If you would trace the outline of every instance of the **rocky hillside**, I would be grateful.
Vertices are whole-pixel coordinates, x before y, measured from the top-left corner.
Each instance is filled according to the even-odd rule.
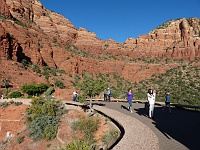
[[[76,29],[73,24],[68,19],[57,13],[49,11],[43,6],[39,0],[0,0],[0,69],[0,79],[9,79],[9,83],[12,90],[20,89],[23,84],[28,83],[49,83],[54,85],[56,80],[62,80],[66,88],[61,90],[56,90],[56,96],[63,98],[67,98],[65,91],[73,92],[73,86],[71,83],[76,75],[80,75],[84,72],[96,74],[116,74],[131,82],[138,82],[144,79],[149,78],[154,75],[164,74],[167,70],[181,66],[182,61],[193,62],[193,65],[200,67],[199,59],[200,57],[200,18],[184,18],[168,21],[149,32],[148,34],[140,36],[136,39],[132,38],[128,38],[124,43],[118,43],[111,39],[105,41],[98,38],[95,33],[90,32],[83,28]],[[56,72],[55,76],[51,75],[45,76],[44,72],[45,70],[44,66],[48,67]],[[34,67],[39,67],[42,73],[34,72]],[[60,73],[61,70],[66,73]],[[181,63],[177,60],[182,60]]]

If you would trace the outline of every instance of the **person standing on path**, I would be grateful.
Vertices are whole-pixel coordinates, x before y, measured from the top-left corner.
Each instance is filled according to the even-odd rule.
[[[149,105],[149,118],[152,119],[153,119],[154,108],[155,102],[156,93],[155,89],[154,91],[151,89],[149,89],[147,94],[147,98]]]
[[[78,95],[77,91],[74,91],[73,94],[73,101],[75,101],[76,103]]]
[[[111,102],[110,101],[111,92],[110,88],[108,88],[107,93],[107,101]]]
[[[169,112],[172,113],[171,111],[170,104],[170,93],[165,90],[165,106],[162,110],[164,113],[165,108],[168,107],[169,108]]]
[[[132,102],[134,95],[129,87],[127,94],[126,94],[129,105],[129,109],[131,113],[133,113],[132,108]]]
[[[104,93],[104,101],[107,101],[107,90],[105,88]]]

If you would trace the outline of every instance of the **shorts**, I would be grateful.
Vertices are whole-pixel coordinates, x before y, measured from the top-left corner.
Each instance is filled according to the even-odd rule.
[[[165,102],[166,107],[167,106],[170,106],[170,102]]]

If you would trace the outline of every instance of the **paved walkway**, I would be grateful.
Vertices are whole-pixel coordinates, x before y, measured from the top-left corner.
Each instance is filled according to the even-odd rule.
[[[122,138],[112,149],[113,150],[159,150],[159,146],[158,139],[155,133],[146,125],[141,122],[137,119],[136,119],[131,116],[124,113],[122,113],[117,110],[112,109],[108,109],[107,107],[102,106],[102,103],[96,103],[93,107],[94,109],[102,112],[108,116],[112,118],[120,124],[123,128],[125,130],[123,134],[124,134]]]
[[[141,122],[146,125],[157,135],[159,142],[159,149],[162,150],[186,150],[190,149],[193,150],[200,150],[200,112],[189,111],[180,109],[172,109],[173,114],[170,114],[167,109],[163,113],[161,106],[156,106],[155,109],[155,117],[154,121],[146,117],[146,113],[144,108],[144,104],[134,103],[133,106],[134,111],[135,112],[131,113],[126,109],[128,105],[127,103],[115,102],[110,103],[108,102],[99,102],[105,105],[105,107],[116,110],[126,115],[139,120]],[[123,106],[123,109],[121,109],[121,106]],[[150,136],[147,133],[146,136]]]

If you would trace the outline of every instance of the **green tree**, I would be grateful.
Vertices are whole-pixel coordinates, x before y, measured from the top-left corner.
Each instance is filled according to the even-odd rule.
[[[23,93],[27,93],[29,95],[39,95],[46,91],[48,87],[47,85],[42,83],[43,84],[27,84],[23,85],[21,89]]]
[[[18,98],[23,96],[23,94],[22,93],[18,91],[16,91],[12,92],[9,96],[8,94],[8,98]]]

